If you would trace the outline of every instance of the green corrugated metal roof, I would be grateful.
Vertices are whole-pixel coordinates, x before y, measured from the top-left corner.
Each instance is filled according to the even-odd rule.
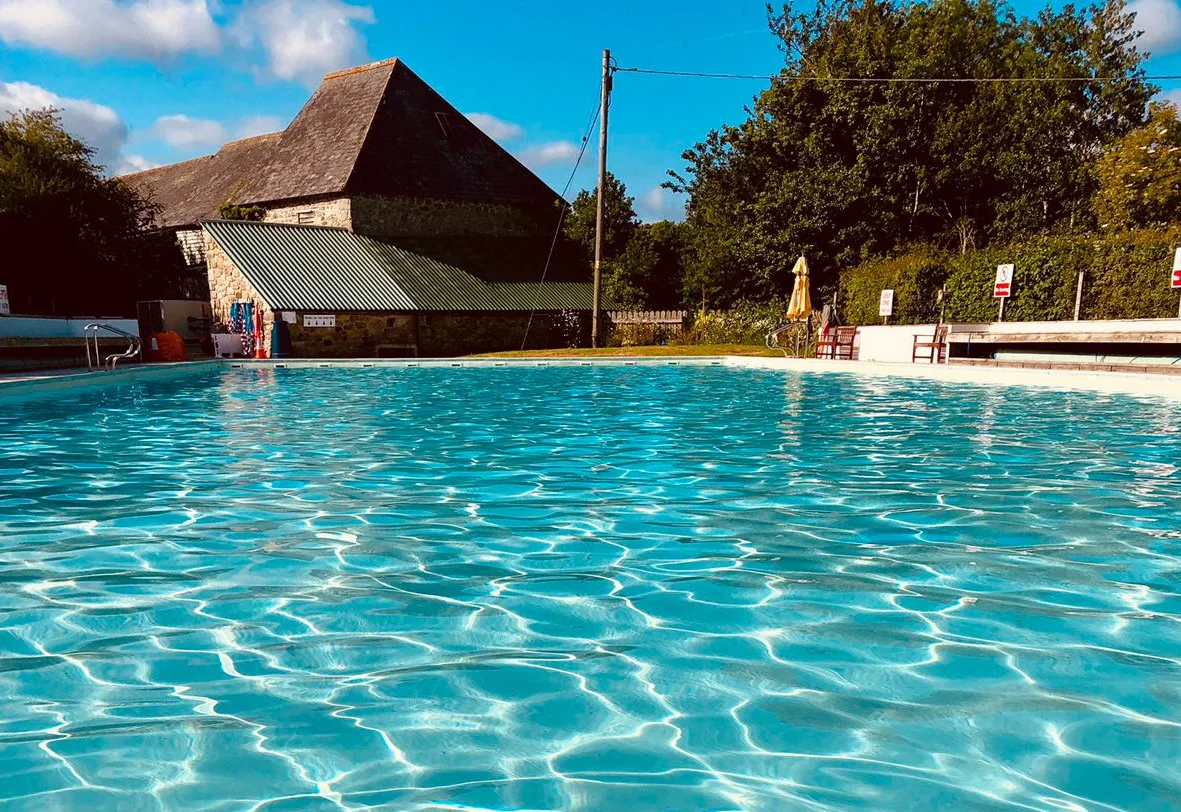
[[[378,311],[470,311],[589,310],[592,305],[591,284],[558,282],[550,283],[488,282],[455,266],[405,250],[390,243],[358,235],[345,229],[212,219],[201,223],[273,310]]]

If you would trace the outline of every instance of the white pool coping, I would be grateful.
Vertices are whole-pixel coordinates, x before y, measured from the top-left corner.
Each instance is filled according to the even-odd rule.
[[[232,359],[129,366],[112,371],[58,370],[0,375],[0,396],[34,394],[82,388],[113,386],[136,381],[174,378],[212,369],[401,368],[443,367],[448,368],[637,366],[719,366],[819,374],[848,374],[897,380],[921,379],[986,386],[1027,386],[1066,390],[1080,390],[1137,395],[1181,400],[1181,377],[1117,371],[1049,370],[1008,367],[992,367],[735,356],[656,356],[636,357],[425,358],[375,359]]]

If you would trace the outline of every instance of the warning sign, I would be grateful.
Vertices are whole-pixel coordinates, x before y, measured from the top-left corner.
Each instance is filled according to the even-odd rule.
[[[1011,295],[1015,264],[1002,264],[997,266],[997,272],[994,287],[994,298],[1009,298]]]
[[[1181,248],[1176,248],[1172,272],[1172,289],[1181,289]]]

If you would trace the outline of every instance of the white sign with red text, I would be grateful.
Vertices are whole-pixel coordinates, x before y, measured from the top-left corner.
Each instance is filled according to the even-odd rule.
[[[1175,252],[1174,262],[1172,272],[1172,289],[1181,289],[1181,247],[1178,247]]]
[[[881,290],[879,306],[879,315],[882,317],[888,317],[892,316],[894,305],[894,290],[891,289]]]
[[[1015,268],[1014,264],[1002,264],[997,266],[997,272],[994,287],[994,298],[1008,298],[1011,296],[1013,277]]]

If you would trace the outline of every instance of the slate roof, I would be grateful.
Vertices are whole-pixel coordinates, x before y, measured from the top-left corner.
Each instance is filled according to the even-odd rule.
[[[341,228],[209,219],[201,223],[273,310],[344,312],[442,312],[554,310],[589,310],[592,306],[592,288],[588,282],[489,282],[453,265],[406,250],[388,241],[372,239]]]
[[[122,176],[122,180],[149,193],[162,209],[162,228],[172,228],[195,224],[202,219],[216,216],[218,207],[236,194],[259,165],[266,163],[281,134],[273,133],[225,144],[217,153],[176,164]]]
[[[220,203],[268,204],[345,194],[423,197],[509,203],[531,206],[551,206],[561,198],[547,185],[428,86],[401,61],[395,59],[329,74],[294,120],[284,132],[227,144],[215,155],[123,177],[129,183],[151,191],[163,207],[165,227],[189,226],[214,215]]]

